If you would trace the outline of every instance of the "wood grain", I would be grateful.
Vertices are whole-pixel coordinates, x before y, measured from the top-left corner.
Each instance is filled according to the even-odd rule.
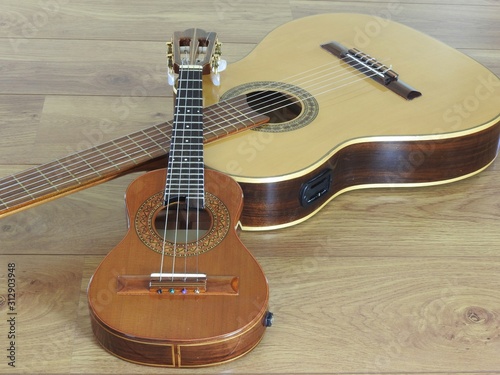
[[[499,230],[500,172],[497,161],[486,170],[473,178],[448,185],[414,189],[383,189],[352,192],[337,197],[312,218],[292,228],[263,233],[241,232],[241,239],[261,263],[270,284],[270,306],[275,315],[275,323],[255,350],[238,360],[225,365],[204,369],[195,373],[333,373],[500,374]],[[218,32],[229,62],[243,58],[268,32],[287,21],[311,14],[330,12],[357,12],[375,14],[396,5],[402,11],[392,17],[465,52],[500,76],[499,2],[487,0],[473,2],[448,0],[383,2],[379,1],[186,1],[182,3],[159,1],[20,1],[3,0],[0,18],[0,172],[2,176],[52,159],[80,146],[105,118],[115,125],[112,131],[101,135],[106,140],[149,126],[172,114],[171,91],[161,79],[164,62],[163,44],[173,31],[195,26]],[[18,320],[17,325],[16,369],[7,366],[7,358],[0,359],[0,374],[146,374],[193,373],[134,365],[118,359],[103,351],[92,336],[86,298],[88,281],[102,259],[123,237],[126,231],[123,194],[135,175],[129,175],[2,219],[0,226],[0,295],[7,296],[7,263],[16,262]],[[0,348],[8,348],[6,304],[0,307]],[[145,78],[150,85],[147,94],[133,91]]]

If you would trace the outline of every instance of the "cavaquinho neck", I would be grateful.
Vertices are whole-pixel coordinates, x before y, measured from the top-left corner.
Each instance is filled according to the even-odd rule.
[[[196,65],[180,66],[179,71],[177,93],[176,98],[170,151],[167,172],[167,176],[165,192],[165,205],[175,201],[186,201],[188,206],[202,208],[204,207],[204,170],[203,147],[203,116],[202,67]]]

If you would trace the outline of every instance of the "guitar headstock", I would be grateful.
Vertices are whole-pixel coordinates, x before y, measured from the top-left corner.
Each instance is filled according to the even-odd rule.
[[[179,72],[179,67],[185,65],[202,66],[204,75],[212,72],[217,74],[220,68],[221,62],[220,58],[221,54],[221,45],[217,39],[217,34],[213,32],[207,32],[201,29],[194,28],[179,32],[175,32],[172,42],[167,42],[167,54],[169,73],[171,74]]]

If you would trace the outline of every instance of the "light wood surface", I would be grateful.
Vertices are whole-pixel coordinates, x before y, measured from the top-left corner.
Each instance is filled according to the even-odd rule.
[[[500,373],[500,262],[499,199],[500,171],[497,161],[480,175],[449,185],[424,188],[365,190],[340,195],[311,219],[294,227],[268,232],[241,232],[241,239],[262,265],[270,286],[270,306],[275,315],[275,323],[255,350],[232,363],[200,370],[158,369],[131,364],[115,358],[99,347],[92,335],[85,294],[88,282],[100,261],[123,238],[126,228],[123,197],[126,187],[138,174],[132,174],[2,219],[0,225],[0,295],[7,297],[7,264],[16,263],[16,368],[8,367],[9,330],[7,304],[0,306],[0,374],[56,374],[280,373],[426,373]],[[171,118],[172,112],[171,89],[166,85],[164,43],[176,31],[194,26],[217,31],[229,64],[243,58],[272,29],[292,19],[324,12],[358,12],[388,17],[437,38],[472,57],[500,76],[500,4],[495,0],[468,1],[284,1],[131,1],[3,0],[0,15],[0,177]]]

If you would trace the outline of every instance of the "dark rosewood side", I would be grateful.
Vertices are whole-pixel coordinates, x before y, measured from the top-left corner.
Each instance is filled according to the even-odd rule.
[[[444,140],[367,142],[353,144],[341,149],[309,173],[287,180],[264,184],[256,184],[240,182],[245,195],[245,204],[242,215],[242,222],[247,229],[262,227],[278,227],[282,224],[299,222],[322,207],[326,203],[338,194],[351,189],[362,188],[367,185],[377,185],[388,188],[391,184],[402,186],[406,184],[437,184],[452,180],[464,178],[469,175],[480,171],[491,163],[497,155],[500,142],[500,121],[496,124],[482,131],[468,135]],[[304,205],[301,201],[300,193],[304,185],[325,171],[330,171],[332,180],[328,191],[312,203]]]

